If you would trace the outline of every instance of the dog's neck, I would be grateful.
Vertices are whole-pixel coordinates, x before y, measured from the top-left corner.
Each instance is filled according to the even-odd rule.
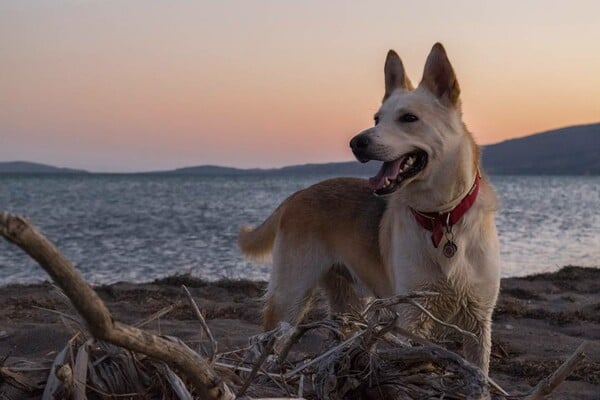
[[[472,188],[476,177],[479,173],[479,159],[476,145],[471,140],[469,145],[457,146],[451,154],[440,161],[440,165],[434,170],[426,180],[412,183],[410,188],[403,197],[403,201],[410,207],[421,212],[446,212],[455,208],[467,195]]]

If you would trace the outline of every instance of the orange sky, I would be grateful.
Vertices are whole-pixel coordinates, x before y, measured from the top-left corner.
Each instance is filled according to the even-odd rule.
[[[480,143],[485,144],[567,125],[600,121],[600,1],[418,1],[369,1],[358,5],[347,1],[138,1],[16,0],[0,2],[0,161],[27,160],[99,171],[140,171],[203,164],[261,167],[352,159],[347,140],[369,125],[383,93],[383,61],[389,47],[399,52],[414,83],[419,81],[426,55],[435,41],[444,43],[462,86],[465,121]]]

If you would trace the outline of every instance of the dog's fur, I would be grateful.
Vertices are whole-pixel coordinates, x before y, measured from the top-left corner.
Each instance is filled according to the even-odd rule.
[[[425,168],[414,176],[399,182],[399,189],[388,196],[376,197],[366,180],[345,178],[327,180],[295,193],[285,200],[265,222],[255,229],[243,227],[237,240],[244,254],[255,257],[272,255],[273,267],[267,293],[263,319],[264,329],[271,329],[280,321],[299,322],[315,288],[325,288],[332,312],[342,312],[360,306],[364,294],[382,297],[419,290],[432,290],[442,294],[423,303],[435,316],[475,333],[479,337],[478,341],[465,337],[463,349],[465,357],[488,373],[491,339],[491,316],[498,295],[500,278],[499,246],[495,224],[496,196],[486,177],[482,177],[478,196],[473,206],[452,229],[458,249],[454,257],[446,258],[431,242],[431,233],[418,224],[409,208],[425,212],[443,212],[453,209],[469,191],[480,169],[479,149],[461,119],[460,88],[443,46],[435,44],[427,59],[422,80],[416,89],[412,87],[399,57],[391,50],[385,63],[385,96],[377,115],[378,125],[359,134],[368,138],[368,146],[354,152],[358,158],[392,161],[416,149],[426,152],[428,161]],[[402,325],[423,336],[431,335],[435,323],[414,308],[398,306]],[[413,123],[399,123],[398,116],[408,111],[420,119]]]

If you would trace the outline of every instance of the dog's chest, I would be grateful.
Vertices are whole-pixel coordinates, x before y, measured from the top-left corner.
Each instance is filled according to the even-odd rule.
[[[425,287],[442,284],[448,287],[449,291],[471,292],[471,287],[477,286],[486,287],[498,279],[499,269],[497,239],[494,226],[491,233],[481,225],[485,223],[475,209],[452,228],[452,236],[445,234],[437,248],[432,242],[430,232],[419,225],[410,212],[397,212],[393,217],[393,223],[389,229],[390,239],[390,249],[387,262],[393,274],[396,293],[405,293]],[[450,257],[444,254],[443,247],[450,239],[456,244],[456,252]]]

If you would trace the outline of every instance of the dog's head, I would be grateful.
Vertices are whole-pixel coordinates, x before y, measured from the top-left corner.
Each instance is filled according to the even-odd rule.
[[[373,160],[383,161],[383,165],[377,175],[369,180],[371,187],[377,195],[389,194],[414,182],[423,181],[436,174],[435,171],[448,166],[449,158],[456,158],[455,149],[462,144],[467,133],[461,120],[460,89],[453,69],[442,45],[437,43],[433,47],[427,59],[422,80],[415,90],[406,74],[401,60],[393,50],[389,51],[385,64],[385,93],[381,107],[375,115],[375,126],[360,133],[351,140],[350,145],[357,159],[362,162]]]

